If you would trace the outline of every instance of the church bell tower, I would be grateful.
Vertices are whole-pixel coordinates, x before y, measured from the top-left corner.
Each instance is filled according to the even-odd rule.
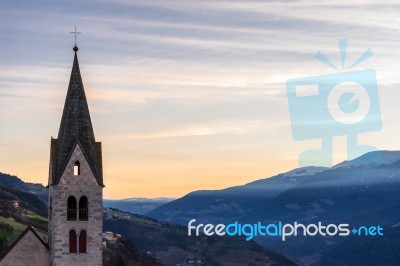
[[[74,59],[68,89],[57,139],[51,138],[49,177],[48,183],[49,187],[49,245],[52,266],[76,265],[89,266],[102,265],[102,240],[103,218],[102,200],[103,180],[101,142],[96,142],[84,89],[77,56],[78,48],[75,44],[74,51]]]

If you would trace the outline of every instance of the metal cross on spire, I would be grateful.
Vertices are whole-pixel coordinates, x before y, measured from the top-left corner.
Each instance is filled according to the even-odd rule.
[[[80,34],[81,34],[81,32],[77,32],[77,28],[75,25],[75,31],[74,32],[70,32],[70,33],[75,35],[75,47],[77,47],[77,35]]]

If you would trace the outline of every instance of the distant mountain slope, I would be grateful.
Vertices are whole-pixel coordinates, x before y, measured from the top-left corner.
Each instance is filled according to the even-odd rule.
[[[22,190],[20,191],[28,192],[35,195],[46,205],[47,205],[48,197],[48,189],[41,184],[33,183],[26,183],[16,176],[11,175],[3,173],[0,172],[0,184],[2,184],[5,186],[10,187],[16,190]]]
[[[176,198],[153,198],[155,199],[147,198],[130,198],[128,199],[116,200],[104,199],[103,202],[103,206],[106,208],[115,208],[124,211],[126,211],[137,214],[143,214],[150,211],[175,199]]]
[[[132,265],[139,266],[161,266],[162,264],[160,263],[150,256],[149,256],[138,250],[139,249],[128,240],[124,238],[120,238],[116,240],[105,240],[106,246],[103,251],[103,266],[128,266]]]
[[[19,205],[19,207],[36,213],[42,216],[47,217],[47,206],[34,194],[20,190],[16,188],[0,184],[0,203],[4,206],[9,205],[15,202]],[[0,209],[0,213],[3,213],[8,209],[6,208]]]
[[[235,221],[254,223],[260,221],[265,223],[277,221],[292,223],[296,221],[307,224],[320,222],[327,223],[336,223],[345,222],[354,225],[385,225],[400,221],[400,160],[400,152],[383,151],[368,153],[356,159],[331,168],[310,173],[308,168],[295,170],[269,178],[255,181],[242,186],[233,187],[221,190],[209,191],[195,191],[181,198],[159,207],[148,213],[149,216],[165,221],[187,225],[188,220],[197,219],[198,223],[203,222],[216,223],[227,223]],[[298,236],[283,242],[279,238],[257,237],[256,241],[267,247],[277,250],[290,257],[308,264],[317,262],[323,254],[327,253],[347,239],[343,238],[302,237]],[[344,260],[342,265],[348,265]]]
[[[187,265],[191,264],[200,265],[279,265],[297,265],[285,257],[276,252],[265,249],[253,241],[247,241],[242,238],[222,237],[188,236],[186,227],[167,223],[163,223],[148,217],[132,214],[114,209],[106,209],[104,219],[104,230],[118,233],[130,238],[140,249],[151,254],[159,260],[165,265]]]
[[[257,212],[261,206],[259,205],[271,200],[284,191],[296,186],[308,178],[312,177],[328,169],[323,167],[307,167],[300,168],[268,178],[257,180],[241,186],[237,186],[219,190],[201,190],[192,192],[181,198],[161,206],[145,214],[157,219],[185,225],[190,219],[194,218],[200,221],[214,222],[217,223],[221,221],[233,221],[239,219],[245,219],[252,212]]]
[[[400,227],[398,222],[397,224],[384,226],[386,229],[383,237],[363,237],[359,238],[353,237],[336,246],[331,250],[325,254],[322,255],[322,257],[315,266],[336,265],[340,265],[340,261],[346,261],[348,265],[358,266],[365,265],[375,265],[396,266],[400,265]],[[354,254],[360,254],[357,256]]]

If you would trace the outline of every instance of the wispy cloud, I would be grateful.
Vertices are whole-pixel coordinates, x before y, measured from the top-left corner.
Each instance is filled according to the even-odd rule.
[[[251,134],[255,132],[261,134],[281,129],[290,125],[286,122],[281,121],[269,122],[263,120],[259,121],[251,121],[241,120],[231,121],[224,120],[220,121],[210,121],[205,124],[188,124],[181,127],[170,130],[147,132],[134,132],[127,134],[109,135],[105,140],[111,143],[128,143],[136,141],[147,140],[171,138],[190,137],[214,135],[240,135]]]

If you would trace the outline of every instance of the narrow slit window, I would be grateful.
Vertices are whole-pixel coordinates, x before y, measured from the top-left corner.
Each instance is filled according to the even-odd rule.
[[[74,164],[74,175],[76,176],[80,175],[80,165],[79,161],[76,161]]]

